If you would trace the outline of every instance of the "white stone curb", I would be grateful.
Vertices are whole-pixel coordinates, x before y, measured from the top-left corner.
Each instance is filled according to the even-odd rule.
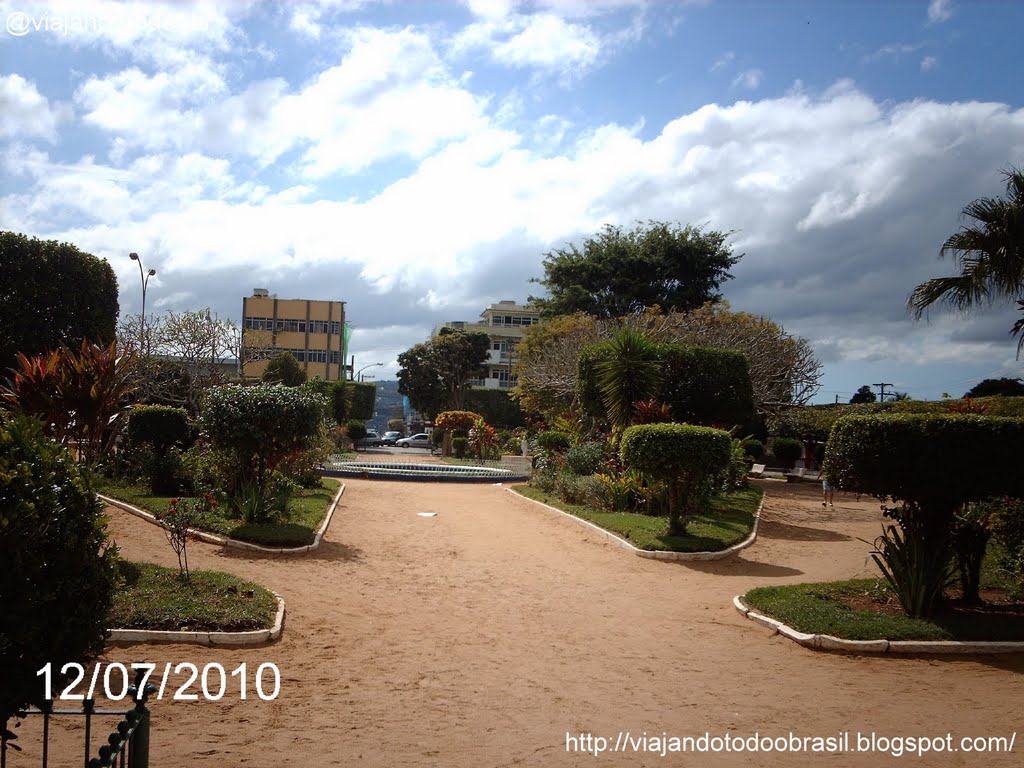
[[[345,488],[344,483],[339,483],[339,490],[334,498],[322,523],[315,536],[313,543],[300,547],[286,548],[262,546],[217,535],[194,529],[189,529],[189,536],[198,540],[231,548],[270,554],[298,554],[308,552],[319,548],[323,537],[328,527]],[[100,494],[96,495],[106,503],[130,513],[158,526],[163,527],[153,514],[120,500]]]
[[[602,537],[642,558],[670,561],[714,561],[724,559],[753,544],[756,540],[765,496],[764,492],[755,514],[753,527],[747,539],[724,550],[712,552],[696,552],[690,553],[682,552],[645,550],[636,547],[625,539],[597,525],[555,507],[528,497],[510,488],[505,489],[530,502],[557,513],[579,525],[587,528]]]
[[[278,639],[282,632],[286,609],[284,599],[279,595],[274,593],[278,606],[273,627],[268,629],[236,632],[216,631],[205,632],[120,629],[109,630],[108,642],[124,644],[167,642],[206,645],[247,646],[264,644]]]
[[[822,634],[809,634],[798,631],[776,620],[757,613],[744,602],[742,595],[737,595],[732,602],[737,611],[749,619],[769,628],[807,648],[815,650],[840,651],[855,653],[908,653],[931,654],[972,654],[1024,652],[1024,641],[891,641],[883,639],[861,641],[844,639]]]

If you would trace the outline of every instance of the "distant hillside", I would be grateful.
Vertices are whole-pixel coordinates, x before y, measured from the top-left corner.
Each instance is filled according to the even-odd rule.
[[[374,382],[377,390],[374,417],[368,423],[369,428],[377,430],[381,435],[386,430],[387,421],[392,418],[402,418],[402,397],[398,392],[398,380],[383,380]]]

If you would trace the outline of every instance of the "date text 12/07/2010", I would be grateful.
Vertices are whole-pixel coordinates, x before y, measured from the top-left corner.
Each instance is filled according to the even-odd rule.
[[[153,663],[135,662],[128,665],[117,662],[95,665],[89,678],[89,685],[85,693],[75,691],[87,677],[87,670],[82,664],[71,662],[60,667],[60,676],[67,679],[67,683],[55,698],[53,688],[53,665],[49,662],[37,671],[36,676],[43,677],[46,700],[58,699],[65,701],[92,699],[99,693],[111,701],[119,701],[129,696],[129,688],[138,673],[142,672],[141,687],[152,683],[156,689],[157,699],[170,698],[177,701],[220,700],[226,695],[238,695],[240,700],[247,700],[250,692],[249,666],[244,662],[228,672],[222,664],[215,662],[207,663],[201,668],[191,662],[165,663],[162,668]],[[278,667],[273,662],[264,662],[255,669],[251,689],[261,701],[272,701],[280,695],[281,676]]]

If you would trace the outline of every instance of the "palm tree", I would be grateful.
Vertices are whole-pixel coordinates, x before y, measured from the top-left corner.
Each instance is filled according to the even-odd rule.
[[[1012,167],[1002,173],[1006,179],[1006,198],[980,198],[968,204],[961,214],[975,221],[973,225],[963,227],[946,240],[940,251],[940,258],[951,253],[960,270],[959,275],[931,279],[917,286],[908,298],[908,308],[918,320],[932,304],[942,301],[957,309],[966,310],[999,299],[1015,300],[1024,311],[1024,188],[1024,172]],[[1024,345],[1024,322],[1022,318],[1010,330],[1010,335],[1020,335],[1017,352],[1019,356]]]
[[[598,389],[613,428],[613,441],[616,442],[622,431],[631,424],[635,402],[651,399],[657,392],[661,377],[661,373],[656,345],[643,331],[629,326],[624,326],[618,329],[608,345],[608,356],[597,364],[596,368]]]

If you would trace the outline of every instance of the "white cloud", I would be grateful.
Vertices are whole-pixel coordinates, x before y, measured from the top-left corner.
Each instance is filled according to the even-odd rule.
[[[933,56],[926,56],[921,61],[920,66],[921,72],[928,72],[934,69],[938,64],[938,59]]]
[[[951,0],[931,0],[928,7],[927,14],[930,23],[941,23],[951,18],[953,12]]]
[[[733,79],[732,84],[733,88],[741,87],[750,90],[756,90],[760,85],[763,79],[764,74],[762,70],[758,68],[752,68],[742,72]]]
[[[484,126],[483,109],[487,105],[452,78],[426,35],[409,29],[393,31],[359,28],[346,33],[348,51],[339,64],[321,72],[301,89],[290,93],[287,82],[278,78],[250,83],[243,92],[229,96],[222,77],[202,60],[150,76],[135,68],[102,78],[91,78],[78,89],[75,98],[85,111],[84,120],[123,140],[118,152],[123,156],[125,144],[155,151],[169,149],[251,156],[267,166],[292,148],[303,148],[298,167],[307,178],[320,178],[339,171],[357,172],[382,159],[399,156],[422,157],[444,142],[462,137]]]
[[[51,105],[49,101],[39,93],[36,84],[16,74],[0,75],[0,137],[38,137],[55,142],[57,135],[57,128],[60,122],[70,117],[70,111],[66,105]]]
[[[731,64],[735,59],[735,52],[731,51],[727,51],[716,60],[709,69],[709,71],[714,72]]]
[[[893,43],[884,45],[873,52],[864,56],[864,62],[876,62],[886,58],[898,59],[916,51],[923,47],[924,43]]]
[[[94,253],[121,258],[127,249],[154,255],[169,294],[176,290],[172,275],[196,287],[212,269],[266,279],[315,270],[342,270],[348,285],[400,297],[388,305],[405,317],[470,304],[482,295],[525,296],[544,251],[598,230],[602,224],[664,219],[738,231],[731,242],[745,255],[725,289],[734,306],[774,316],[794,332],[832,341],[840,356],[857,359],[884,354],[905,354],[907,360],[968,360],[987,353],[989,342],[964,338],[944,347],[952,325],[912,325],[902,310],[907,294],[919,281],[945,272],[935,255],[966,201],[999,191],[998,169],[1024,153],[1024,111],[990,103],[878,102],[845,81],[818,95],[799,88],[780,98],[707,105],[651,131],[638,124],[577,127],[552,114],[541,125],[559,140],[535,144],[533,135],[495,128],[477,108],[453,135],[450,128],[432,147],[408,145],[403,151],[424,153],[417,169],[365,200],[322,200],[313,184],[274,193],[252,180],[237,181],[228,162],[197,153],[154,152],[119,169],[88,159],[64,166],[37,155],[33,187],[0,200],[14,228],[69,240]],[[380,83],[364,81],[381,55],[390,89],[440,65],[410,37],[368,37],[358,59],[325,72],[297,93],[271,96],[275,106],[247,126],[268,128],[262,151],[276,153],[275,136],[305,135],[294,125],[280,125],[276,109],[288,109],[299,126],[335,120],[334,111],[347,104],[352,111],[328,130],[344,133],[364,115],[379,117]],[[357,161],[329,141],[310,141],[304,168],[348,167]],[[404,74],[381,44],[406,53]],[[442,66],[435,75],[449,89]]]
[[[241,35],[235,22],[249,13],[257,0],[233,0],[229,3],[212,3],[199,0],[183,0],[179,2],[142,1],[127,3],[116,0],[27,0],[17,3],[3,3],[0,10],[5,17],[17,12],[29,21],[26,36],[50,45],[97,48],[127,56],[136,61],[155,63],[162,67],[176,66],[195,57],[196,50],[208,54],[227,51]]]

